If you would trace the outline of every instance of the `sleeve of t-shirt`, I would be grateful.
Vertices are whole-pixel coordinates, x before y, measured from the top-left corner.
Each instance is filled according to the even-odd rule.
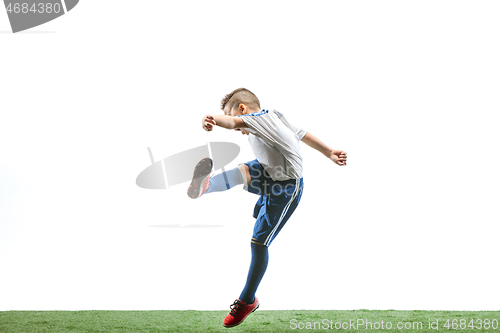
[[[280,120],[296,134],[299,140],[303,140],[302,139],[305,135],[307,132],[302,128],[288,122],[286,118],[279,112],[275,110],[274,112],[275,112]]]

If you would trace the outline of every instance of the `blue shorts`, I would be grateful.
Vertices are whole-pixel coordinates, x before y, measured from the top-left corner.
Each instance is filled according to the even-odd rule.
[[[247,188],[249,192],[256,194],[260,196],[255,206],[253,215],[256,220],[252,238],[252,242],[262,245],[269,246],[281,230],[296,208],[302,195],[303,187],[303,179],[294,179],[283,181],[273,181],[263,167],[256,159],[245,164],[249,167],[251,177],[251,181]]]

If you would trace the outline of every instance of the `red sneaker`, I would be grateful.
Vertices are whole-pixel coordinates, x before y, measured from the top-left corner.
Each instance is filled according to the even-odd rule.
[[[247,304],[237,299],[234,302],[230,307],[231,311],[226,317],[223,322],[223,326],[230,328],[238,325],[243,322],[246,317],[251,313],[258,309],[260,304],[256,296],[254,302],[251,304]]]
[[[199,197],[207,191],[209,184],[213,163],[210,158],[203,158],[196,166],[193,174],[193,178],[191,183],[189,186],[187,193],[190,198],[195,199]]]

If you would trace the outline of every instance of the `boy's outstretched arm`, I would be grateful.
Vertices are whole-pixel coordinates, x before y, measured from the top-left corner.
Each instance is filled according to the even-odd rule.
[[[241,118],[227,115],[218,115],[212,116],[207,114],[202,120],[202,126],[204,130],[208,131],[212,131],[215,125],[228,129],[246,128],[247,127],[244,122]]]
[[[345,166],[347,161],[347,153],[343,151],[333,149],[328,146],[320,140],[308,132],[302,139],[303,142],[309,146],[317,150],[330,159],[336,164],[341,166]]]

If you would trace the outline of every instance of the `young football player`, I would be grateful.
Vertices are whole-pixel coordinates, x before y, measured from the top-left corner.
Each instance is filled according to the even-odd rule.
[[[233,327],[239,324],[251,313],[259,307],[259,301],[255,294],[268,265],[268,248],[295,210],[301,198],[303,189],[302,162],[299,143],[301,141],[320,152],[339,166],[346,166],[347,155],[344,151],[332,149],[310,133],[288,122],[282,114],[275,110],[263,110],[257,97],[250,91],[244,88],[234,90],[223,98],[221,105],[224,115],[205,115],[202,120],[202,128],[207,131],[212,131],[215,126],[239,131],[244,135],[249,135],[249,143],[257,159],[240,165],[236,168],[211,177],[212,161],[209,157],[201,160],[195,168],[192,181],[188,189],[188,196],[194,199],[209,193],[224,191],[242,183],[247,191],[259,195],[253,214],[256,220],[251,241],[251,261],[246,283],[238,299],[230,306],[231,310],[222,322],[225,327]]]

